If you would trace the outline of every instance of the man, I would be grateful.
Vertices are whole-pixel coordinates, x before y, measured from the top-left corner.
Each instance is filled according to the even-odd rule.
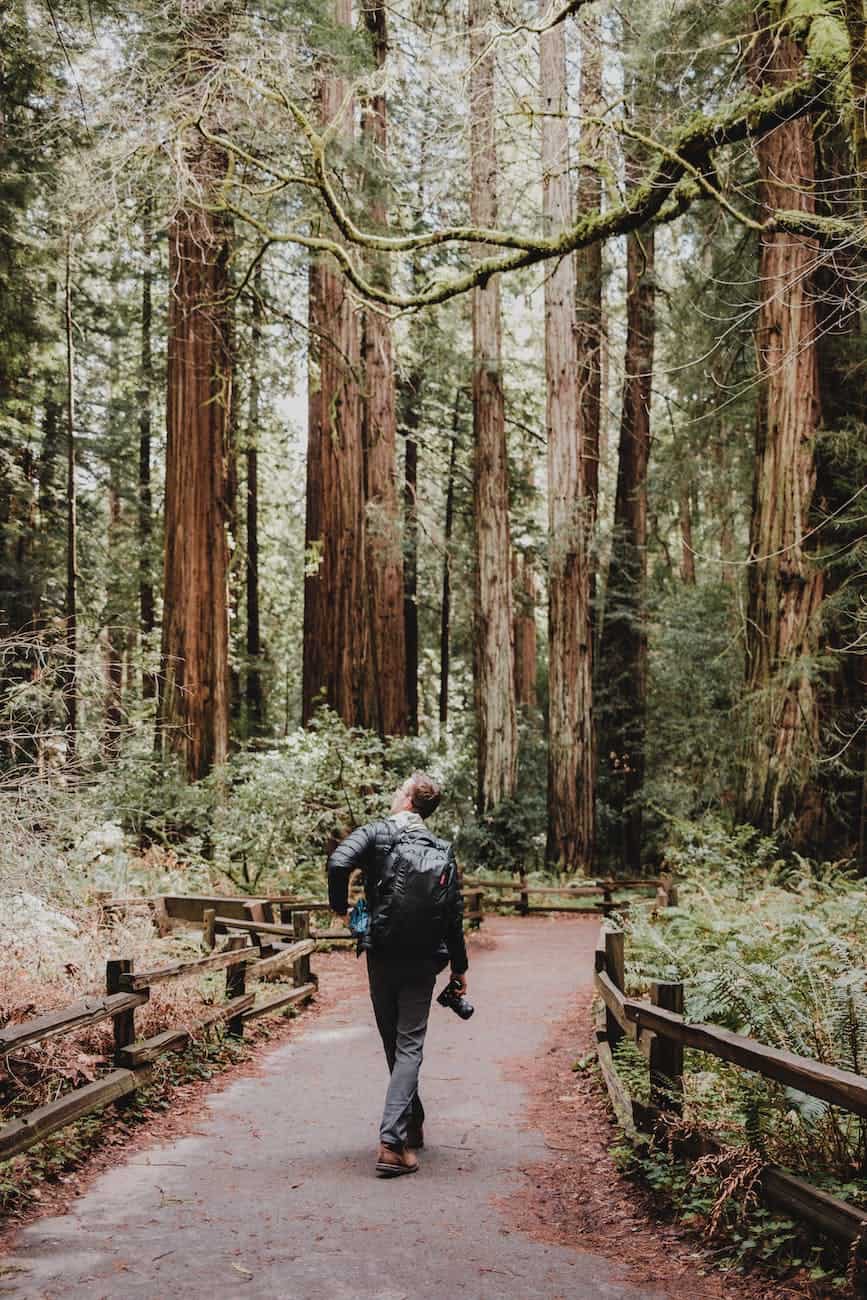
[[[468,964],[463,931],[463,904],[452,845],[430,834],[424,823],[440,803],[442,791],[429,775],[416,771],[395,793],[390,816],[355,829],[333,852],[328,861],[329,902],[333,911],[344,917],[347,910],[349,877],[355,868],[363,871],[371,923],[359,946],[366,951],[371,999],[391,1074],[381,1122],[377,1174],[390,1177],[416,1172],[419,1166],[414,1151],[422,1147],[424,1111],[418,1093],[418,1076],[436,975],[450,962],[452,976],[461,992],[466,993]]]

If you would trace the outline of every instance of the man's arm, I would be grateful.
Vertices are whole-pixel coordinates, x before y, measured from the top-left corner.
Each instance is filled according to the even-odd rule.
[[[351,832],[334,850],[330,856],[327,864],[329,903],[332,910],[342,916],[346,914],[348,906],[349,879],[355,869],[365,867],[369,852],[374,843],[374,834],[371,825],[365,825]]]
[[[447,918],[446,941],[450,962],[452,975],[462,978],[462,992],[466,993],[466,974],[468,963],[463,927],[463,917],[464,909],[462,893],[458,881],[458,873],[453,851],[449,853],[452,866],[451,880],[447,900]]]

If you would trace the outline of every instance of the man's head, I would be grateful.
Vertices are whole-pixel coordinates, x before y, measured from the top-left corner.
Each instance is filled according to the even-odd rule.
[[[407,811],[413,811],[425,819],[433,813],[440,802],[442,795],[441,787],[425,772],[416,771],[396,790],[392,806],[392,814]]]

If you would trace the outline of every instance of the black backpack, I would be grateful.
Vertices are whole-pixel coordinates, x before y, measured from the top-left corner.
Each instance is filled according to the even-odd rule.
[[[373,951],[403,956],[425,956],[435,954],[446,938],[449,895],[454,889],[456,866],[450,845],[422,829],[399,831],[386,857],[377,880],[372,881],[369,945]]]

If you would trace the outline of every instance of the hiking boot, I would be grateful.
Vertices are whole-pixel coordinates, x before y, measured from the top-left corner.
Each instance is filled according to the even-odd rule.
[[[381,1144],[376,1163],[376,1172],[378,1176],[387,1177],[394,1177],[417,1172],[419,1166],[416,1156],[404,1146],[400,1151]]]
[[[405,1148],[412,1150],[419,1150],[424,1148],[424,1133],[423,1124],[420,1122],[411,1121],[407,1129],[407,1136],[405,1142]]]

